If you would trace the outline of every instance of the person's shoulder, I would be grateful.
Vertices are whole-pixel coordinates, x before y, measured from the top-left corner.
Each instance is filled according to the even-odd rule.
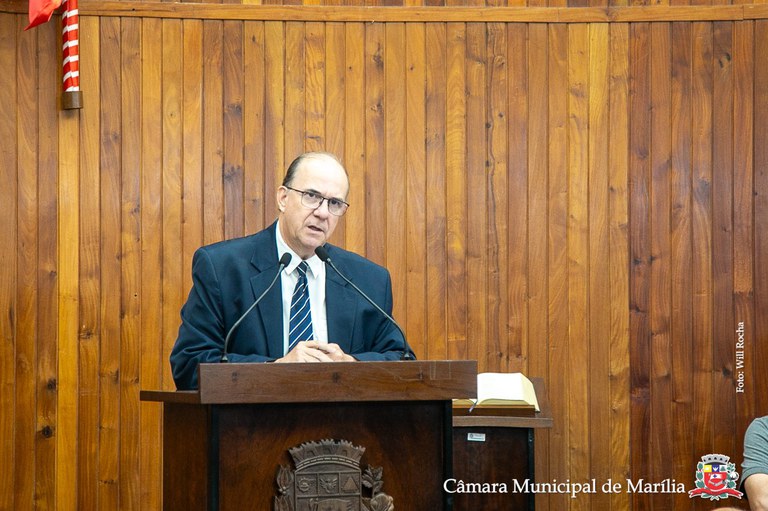
[[[354,252],[349,251],[331,244],[327,244],[328,253],[332,261],[339,266],[343,266],[345,270],[354,271],[377,272],[388,273],[387,269],[380,265]]]
[[[269,242],[270,238],[269,227],[254,234],[220,241],[205,245],[197,249],[197,251],[206,253],[210,255],[220,255],[224,254],[237,253],[244,250],[251,251],[261,243]]]
[[[764,436],[768,435],[768,416],[763,416],[754,419],[750,424],[747,430],[747,433],[758,434]]]

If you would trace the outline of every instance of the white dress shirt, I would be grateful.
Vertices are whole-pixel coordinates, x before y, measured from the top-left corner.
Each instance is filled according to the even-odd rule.
[[[326,273],[325,264],[314,254],[312,257],[306,260],[308,267],[307,275],[312,323],[313,334],[314,340],[323,343],[328,343],[325,285]],[[289,334],[290,312],[293,293],[298,279],[298,267],[302,260],[285,242],[281,235],[279,221],[276,230],[276,248],[279,259],[286,251],[292,255],[291,263],[283,270],[281,277],[283,320],[283,336],[284,354],[289,346]]]

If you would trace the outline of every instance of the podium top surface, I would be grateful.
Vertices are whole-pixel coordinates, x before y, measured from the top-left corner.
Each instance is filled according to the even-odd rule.
[[[422,361],[348,362],[275,364],[271,363],[234,363],[200,364],[199,369],[199,391],[141,391],[141,400],[201,404],[291,403],[308,402],[419,401],[450,400],[456,398],[474,398],[477,390],[477,361],[429,360]]]

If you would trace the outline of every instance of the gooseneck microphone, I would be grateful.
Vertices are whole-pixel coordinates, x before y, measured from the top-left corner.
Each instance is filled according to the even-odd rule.
[[[228,332],[224,341],[223,352],[220,362],[228,362],[227,351],[230,338],[234,331],[245,318],[255,307],[274,286],[283,269],[289,264],[292,258],[290,253],[286,252],[280,257],[278,270],[268,287],[238,319],[232,326]]]
[[[351,286],[376,309],[394,325],[401,334],[404,342],[404,350],[401,356],[401,360],[414,360],[411,349],[407,340],[404,332],[397,322],[356,285],[341,272],[335,265],[331,259],[325,246],[320,246],[315,249],[315,252],[320,259],[329,266],[345,281]]]

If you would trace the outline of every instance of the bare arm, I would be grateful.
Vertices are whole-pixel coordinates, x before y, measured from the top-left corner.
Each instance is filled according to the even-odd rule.
[[[750,476],[744,481],[744,485],[752,511],[768,511],[768,474],[757,473]]]

